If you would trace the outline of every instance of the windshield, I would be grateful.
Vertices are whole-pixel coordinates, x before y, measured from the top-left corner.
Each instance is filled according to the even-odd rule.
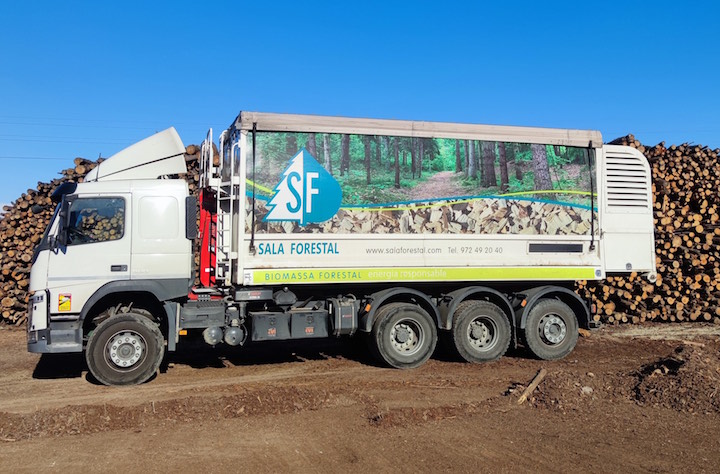
[[[35,249],[33,254],[32,263],[36,263],[35,262],[40,251],[50,248],[49,241],[49,232],[57,218],[59,213],[60,205],[59,203],[56,207],[52,217],[48,223],[41,240]]]

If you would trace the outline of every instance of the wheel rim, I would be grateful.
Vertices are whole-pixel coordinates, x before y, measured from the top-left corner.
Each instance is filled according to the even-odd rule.
[[[478,351],[487,351],[492,349],[497,344],[498,338],[498,330],[497,326],[493,320],[485,316],[481,316],[473,319],[468,326],[466,334],[467,339],[471,347]]]
[[[567,333],[567,326],[564,320],[558,315],[554,313],[549,313],[541,317],[538,330],[541,338],[546,344],[553,345],[561,344],[565,340]]]
[[[145,340],[138,332],[126,330],[114,334],[108,341],[105,346],[105,352],[108,360],[115,369],[125,370],[134,368],[143,358],[147,350],[147,345]]]
[[[392,328],[390,334],[390,340],[392,349],[400,354],[408,356],[416,353],[422,348],[425,340],[425,335],[422,327],[419,322],[413,319],[406,318],[398,321]]]

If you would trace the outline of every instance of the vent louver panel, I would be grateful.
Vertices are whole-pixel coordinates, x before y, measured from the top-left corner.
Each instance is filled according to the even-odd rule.
[[[618,153],[606,156],[607,202],[609,208],[642,209],[647,209],[651,207],[651,186],[650,177],[643,159],[634,155]]]

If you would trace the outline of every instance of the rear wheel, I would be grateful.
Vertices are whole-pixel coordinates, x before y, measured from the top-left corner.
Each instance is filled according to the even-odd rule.
[[[111,317],[101,322],[92,332],[89,337],[86,352],[86,361],[91,374],[100,382],[106,385],[130,385],[143,383],[155,374],[159,367],[164,353],[164,341],[158,325],[143,315],[130,312]]]
[[[372,342],[375,353],[383,361],[392,367],[404,369],[420,366],[430,358],[437,344],[437,329],[434,321],[426,311],[417,305],[406,303],[389,303],[378,310],[372,331]]]
[[[510,323],[503,311],[496,305],[487,301],[465,301],[460,303],[453,316],[453,324],[452,333],[454,346],[459,355],[468,362],[484,362],[496,360],[503,356],[510,345],[512,334]]]
[[[528,314],[524,334],[526,343],[531,352],[540,359],[549,360],[559,359],[570,353],[575,346],[578,338],[578,324],[576,316],[570,307],[561,301],[554,299],[543,299],[536,303]]]

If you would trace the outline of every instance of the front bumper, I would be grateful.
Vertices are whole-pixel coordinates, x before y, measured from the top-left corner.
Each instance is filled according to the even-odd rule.
[[[83,334],[79,320],[72,316],[61,321],[53,321],[49,314],[49,290],[34,291],[30,296],[28,308],[27,337],[27,348],[30,353],[57,353],[82,352],[83,346]]]
[[[83,346],[83,334],[78,322],[50,322],[50,328],[37,330],[29,330],[27,334],[27,348],[30,353],[59,353],[82,352]]]

